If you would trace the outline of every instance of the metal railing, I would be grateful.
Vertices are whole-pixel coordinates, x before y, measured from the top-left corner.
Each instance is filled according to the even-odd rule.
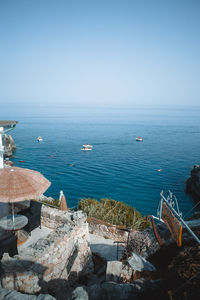
[[[119,257],[119,244],[126,244],[126,246],[128,246],[129,240],[131,229],[132,228],[128,227],[124,229],[120,229],[120,230],[128,232],[128,233],[127,241],[126,242],[122,241],[115,241],[113,242],[117,244],[117,256],[116,256],[118,261]]]
[[[174,214],[180,221],[197,242],[199,244],[200,244],[200,240],[199,239],[187,224],[182,218],[182,214],[179,209],[177,198],[173,195],[171,191],[168,191],[169,194],[166,199],[162,190],[160,194],[161,198],[157,212],[157,217],[154,216],[154,218],[162,222],[164,222],[162,219],[162,203],[165,202]]]

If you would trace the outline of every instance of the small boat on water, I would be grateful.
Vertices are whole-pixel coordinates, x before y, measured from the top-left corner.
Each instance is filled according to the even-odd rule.
[[[83,144],[82,148],[83,146],[83,148],[80,149],[83,151],[91,151],[93,147],[92,145],[88,144]]]
[[[139,136],[136,138],[136,141],[143,141],[143,138]]]
[[[43,140],[41,136],[38,136],[37,140],[38,142],[42,142]]]

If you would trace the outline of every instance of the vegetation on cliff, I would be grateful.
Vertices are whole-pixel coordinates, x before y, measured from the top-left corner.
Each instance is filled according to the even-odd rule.
[[[107,223],[129,227],[136,230],[143,230],[150,226],[150,223],[134,208],[125,204],[125,203],[121,202],[111,199],[103,198],[99,201],[96,199],[88,198],[86,199],[82,199],[78,204],[78,209],[79,209],[86,213],[88,217],[91,217],[102,220]]]
[[[45,199],[44,200],[43,198],[42,203],[48,205],[46,206],[51,206],[55,208],[59,208],[60,206],[59,200],[57,199],[53,199],[53,198],[49,200],[48,198]]]

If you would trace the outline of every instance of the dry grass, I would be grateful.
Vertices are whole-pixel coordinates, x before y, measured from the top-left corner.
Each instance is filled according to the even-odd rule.
[[[60,207],[59,201],[60,200],[56,199],[50,201],[46,199],[41,201],[43,202],[42,203],[47,205],[48,207],[48,205],[53,207],[58,208]]]
[[[102,222],[106,225],[112,224],[117,225],[124,227],[130,227],[136,230],[143,230],[150,226],[150,223],[134,208],[125,204],[125,203],[121,202],[111,199],[103,198],[99,201],[91,198],[83,199],[78,203],[78,208],[86,213],[88,217],[98,219],[100,223]]]

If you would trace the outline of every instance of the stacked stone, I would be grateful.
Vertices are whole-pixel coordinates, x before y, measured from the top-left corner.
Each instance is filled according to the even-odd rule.
[[[5,271],[3,279],[5,287],[11,290],[15,289],[21,292],[34,294],[40,291],[48,292],[50,290],[54,290],[59,289],[67,283],[72,284],[81,275],[91,273],[93,270],[92,255],[88,243],[88,225],[86,221],[86,216],[79,212],[72,213],[64,212],[59,210],[44,206],[42,210],[42,221],[45,226],[54,229],[49,235],[44,238],[40,239],[35,243],[23,249],[21,253],[13,258],[11,258],[5,253],[2,261],[2,265]]]
[[[88,218],[89,227],[89,231],[92,235],[93,234],[116,241],[125,242],[126,244],[128,236],[128,232],[118,228],[120,227],[115,225],[109,224],[104,224],[103,221],[95,219],[96,218]]]

